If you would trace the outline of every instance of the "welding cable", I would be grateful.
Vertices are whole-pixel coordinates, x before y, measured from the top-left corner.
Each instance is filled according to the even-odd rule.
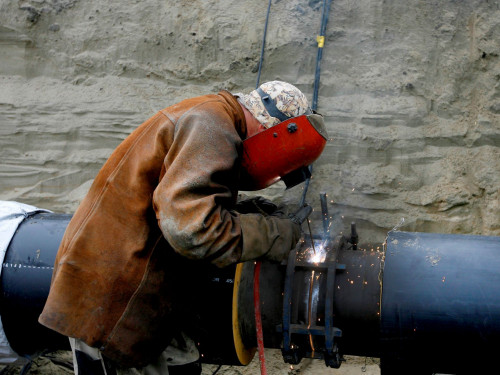
[[[318,47],[317,54],[315,74],[314,85],[313,97],[312,104],[311,108],[315,111],[317,110],[321,68],[321,62],[323,53],[323,49],[325,41],[325,34],[329,16],[330,8],[332,0],[323,0],[323,4],[322,19],[320,29],[320,34],[317,38]],[[309,187],[310,181],[310,176],[305,182],[304,188],[300,202],[300,206],[304,206],[307,192]],[[312,165],[310,165],[308,170],[312,173]]]
[[[259,358],[260,363],[261,375],[267,375],[267,372],[265,363],[264,348],[263,335],[262,320],[260,308],[260,279],[261,261],[256,261],[254,269],[253,292],[254,301],[255,319],[256,327],[257,343]]]
[[[317,38],[318,47],[317,54],[315,74],[314,90],[313,94],[312,109],[317,110],[318,95],[320,82],[321,62],[323,53],[323,49],[325,41],[325,36],[329,15],[331,3],[332,0],[323,0],[323,8],[321,25],[320,30],[320,34]]]
[[[299,205],[299,207],[303,207],[305,204],[305,200],[306,196],[309,186],[311,178],[312,177],[308,177],[305,182],[301,198]],[[312,175],[313,166],[312,164],[308,166],[308,168],[311,175]]]
[[[263,63],[263,59],[265,47],[265,43],[267,31],[270,12],[270,11],[272,0],[269,0],[267,11],[265,24],[263,37],[261,49],[260,59],[259,63],[258,74],[256,84],[256,90],[259,86],[261,73]]]

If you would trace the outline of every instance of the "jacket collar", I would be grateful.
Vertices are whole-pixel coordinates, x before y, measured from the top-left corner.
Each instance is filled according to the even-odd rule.
[[[242,140],[246,139],[247,131],[245,117],[244,113],[240,105],[235,96],[233,96],[229,91],[224,90],[220,92],[219,91],[219,95],[223,97],[232,110],[231,114],[234,119],[235,128]]]

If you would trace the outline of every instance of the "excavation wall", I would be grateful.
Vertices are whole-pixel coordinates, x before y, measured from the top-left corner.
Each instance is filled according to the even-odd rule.
[[[341,232],[355,219],[363,239],[381,244],[387,231],[404,219],[404,229],[414,231],[500,235],[500,8],[496,1],[338,0],[331,7],[321,68],[319,111],[324,114],[331,138],[321,159],[315,164],[308,199],[317,209],[313,216],[313,230],[321,229],[318,192],[328,192],[332,229]],[[208,0],[186,1],[33,0],[24,2],[7,0],[0,3],[0,199],[21,201],[60,212],[72,212],[87,191],[96,173],[112,151],[136,126],[162,108],[188,97],[227,89],[233,92],[250,91],[255,85],[267,5],[267,1]],[[320,28],[322,0],[291,0],[272,3],[261,82],[276,79],[292,82],[312,98],[317,47],[316,38]],[[266,190],[264,195],[288,204],[297,204],[303,190],[300,186],[285,192],[282,184]]]

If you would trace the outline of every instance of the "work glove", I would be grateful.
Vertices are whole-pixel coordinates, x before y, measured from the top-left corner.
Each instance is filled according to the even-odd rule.
[[[291,231],[291,235],[290,242],[286,244],[280,245],[276,245],[271,248],[269,252],[264,255],[264,258],[271,261],[281,262],[288,258],[290,251],[294,249],[301,237],[302,232],[300,224],[295,223],[288,219],[280,219],[288,223],[286,224],[290,226]]]
[[[289,252],[294,249],[302,234],[301,225],[309,216],[312,211],[312,207],[306,204],[294,213],[288,215],[289,220],[292,224],[292,240],[290,248],[282,247],[274,247],[265,255],[266,259],[280,262],[288,257]]]
[[[308,205],[309,208],[302,208],[294,214],[289,217],[282,215],[277,216],[273,215],[266,216],[250,214],[240,216],[240,220],[243,236],[243,247],[241,261],[253,260],[261,257],[265,259],[280,262],[288,257],[289,252],[294,249],[301,236],[301,223],[305,220],[312,210]]]

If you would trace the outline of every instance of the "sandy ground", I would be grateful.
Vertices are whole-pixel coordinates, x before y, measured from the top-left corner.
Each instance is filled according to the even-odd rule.
[[[369,375],[380,375],[379,360],[374,358],[370,358],[349,356],[344,357],[346,360],[339,369],[334,369],[326,367],[323,361],[319,360],[303,359],[299,365],[287,365],[282,360],[280,350],[266,350],[266,366],[268,374],[285,375],[311,374],[318,375],[360,375],[364,374]],[[260,364],[257,357],[246,367],[223,366],[217,374],[234,375],[256,375],[260,374]],[[203,375],[211,375],[218,366],[209,365],[205,365],[203,369]]]
[[[285,364],[282,360],[279,350],[271,350],[267,349],[265,354],[266,358],[266,367],[269,375],[293,375],[304,374],[325,375],[329,374],[334,375],[380,375],[379,360],[375,358],[371,358],[348,356],[345,357],[346,360],[339,369],[335,369],[327,368],[322,361],[306,359],[302,360],[300,364],[292,366]],[[61,351],[41,357],[34,360],[27,373],[33,375],[56,375],[73,374],[72,368],[71,356],[70,352]],[[214,365],[203,365],[202,375],[212,375],[216,370],[218,375],[260,375],[260,364],[257,357],[247,366],[223,366],[217,371],[220,366]],[[18,375],[23,367],[15,366],[3,368],[1,375]]]

